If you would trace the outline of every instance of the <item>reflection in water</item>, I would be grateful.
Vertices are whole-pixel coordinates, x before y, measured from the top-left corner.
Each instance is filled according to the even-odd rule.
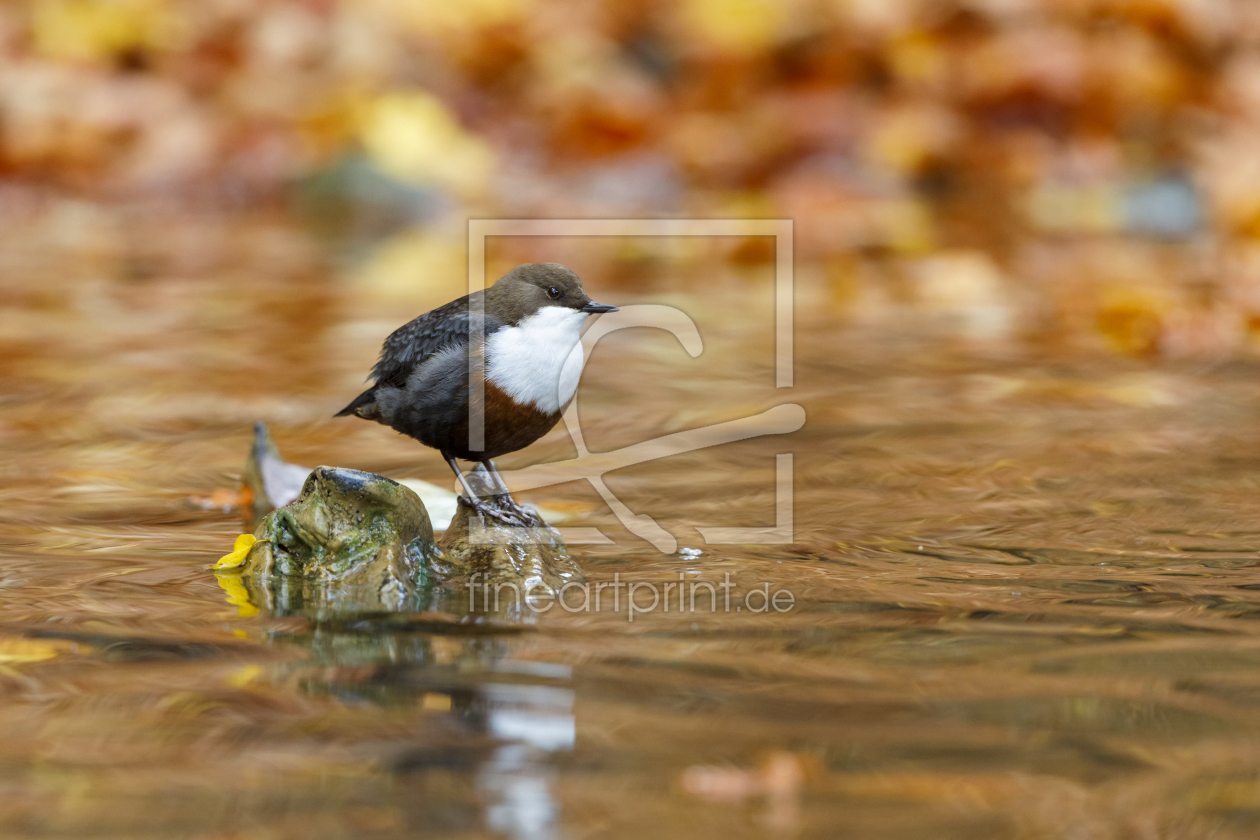
[[[549,774],[539,772],[537,761],[527,746],[504,746],[497,749],[492,760],[485,765],[479,774],[479,788],[487,793],[491,801],[487,808],[487,823],[492,829],[522,840],[543,840],[554,836],[558,815],[558,809],[552,792]]]
[[[661,331],[625,331],[599,343],[582,384],[583,433],[591,452],[617,452],[647,440],[797,402],[809,418],[801,430],[624,466],[604,476],[615,497],[703,555],[665,555],[627,533],[585,483],[526,490],[524,498],[566,511],[615,540],[580,555],[589,582],[734,578],[743,591],[765,581],[796,596],[789,613],[682,612],[502,614],[464,624],[465,605],[437,598],[416,612],[322,616],[264,608],[207,570],[240,532],[238,514],[190,504],[234,485],[254,420],[267,420],[292,460],[446,482],[441,459],[368,424],[353,430],[329,419],[409,304],[349,294],[301,236],[264,223],[230,234],[223,266],[191,279],[160,260],[139,280],[101,257],[42,247],[38,261],[6,231],[0,285],[0,501],[0,833],[7,837],[139,837],[220,840],[545,836],[934,838],[949,840],[1246,840],[1260,832],[1260,531],[1256,514],[1260,386],[1253,363],[1196,368],[1072,355],[1036,344],[986,343],[932,332],[905,312],[892,331],[855,324],[841,331],[820,290],[799,289],[796,387],[774,394],[773,339],[747,316],[772,309],[768,269],[754,265],[738,276],[698,275],[704,294],[675,296],[704,336],[704,353],[692,359]],[[695,528],[773,526],[777,454],[794,451],[794,545],[708,545]],[[614,281],[594,243],[567,246],[592,289]],[[573,451],[560,431],[502,467],[571,459]],[[655,283],[685,290],[686,278],[666,258],[649,266]]]
[[[471,735],[465,758],[454,758],[447,752],[443,765],[468,766],[483,801],[485,823],[490,829],[520,840],[542,840],[557,836],[559,808],[553,789],[555,776],[547,754],[573,750],[577,736],[569,666],[511,659],[511,646],[497,634],[511,631],[510,625],[498,625],[518,610],[514,608],[493,616],[466,616],[495,622],[452,626],[465,637],[396,632],[395,626],[375,623],[372,615],[341,615],[340,624],[354,627],[353,632],[318,629],[304,637],[294,637],[285,644],[310,644],[311,660],[296,673],[307,691],[386,706],[417,706],[431,714],[448,716]],[[414,756],[403,762],[414,769],[426,763]],[[494,743],[489,749],[477,736],[486,736]],[[467,637],[469,627],[482,629],[475,636]]]
[[[556,836],[559,810],[553,791],[554,777],[547,754],[574,749],[576,738],[571,668],[566,665],[513,659],[510,641],[537,618],[518,601],[506,599],[492,609],[477,605],[464,586],[422,587],[403,603],[368,590],[347,594],[344,581],[324,582],[271,575],[242,577],[229,572],[217,574],[229,602],[240,607],[244,616],[261,611],[272,617],[303,616],[314,622],[309,631],[275,639],[279,644],[308,648],[310,656],[289,673],[307,692],[386,707],[419,708],[427,714],[450,718],[465,737],[445,747],[443,765],[469,768],[483,804],[485,824],[492,830],[520,840],[542,840]],[[425,766],[424,751],[403,760],[413,771]],[[528,543],[514,548],[525,554],[543,550]]]
[[[490,795],[491,803],[487,808],[487,820],[490,827],[523,840],[554,837],[558,816],[558,807],[552,790],[554,773],[546,768],[542,753],[574,749],[576,733],[572,690],[539,686],[498,686],[487,683],[481,687],[485,697],[486,731],[507,743],[496,748],[490,760],[483,764],[478,774],[478,787]]]

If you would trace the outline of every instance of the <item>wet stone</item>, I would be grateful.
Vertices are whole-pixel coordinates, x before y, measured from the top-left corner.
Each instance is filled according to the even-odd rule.
[[[312,470],[296,500],[265,515],[254,534],[257,539],[238,573],[252,603],[274,615],[300,614],[319,619],[358,614],[444,609],[468,600],[457,594],[465,584],[509,584],[538,592],[559,590],[565,583],[582,578],[578,566],[568,555],[558,530],[546,525],[515,527],[484,516],[462,502],[439,547],[424,502],[409,488],[380,475],[326,466]]]
[[[545,524],[521,526],[509,525],[476,511],[461,498],[456,514],[441,541],[442,557],[440,561],[446,577],[470,582],[476,585],[490,582],[516,585],[523,588],[532,585],[538,590],[556,592],[567,583],[582,580],[580,568],[568,554],[558,529]]]
[[[429,600],[428,591],[435,580],[432,563],[438,552],[427,511],[416,493],[386,477],[349,469],[317,467],[307,479],[297,500],[266,515],[255,532],[256,541],[241,571],[253,602],[279,613],[342,610],[393,611],[425,608]]]

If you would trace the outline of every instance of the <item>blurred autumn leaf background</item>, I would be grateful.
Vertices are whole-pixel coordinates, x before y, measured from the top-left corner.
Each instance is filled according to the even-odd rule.
[[[173,225],[177,213],[204,232],[220,220],[289,218],[340,248],[367,289],[433,281],[432,305],[460,290],[468,217],[783,217],[795,219],[799,283],[834,319],[898,325],[920,315],[974,338],[1029,338],[1123,354],[1216,359],[1254,353],[1260,336],[1260,5],[1246,0],[627,0],[573,4],[541,0],[197,0],[32,0],[0,4],[0,218],[8,239],[73,248],[111,247],[118,226]],[[717,255],[731,265],[766,263],[772,253],[744,242]],[[225,240],[185,249],[183,272],[220,258]],[[703,284],[707,268],[685,273]]]
[[[0,0],[0,740],[2,836],[260,838],[563,836],[961,838],[1251,838],[1260,835],[1256,526],[1260,433],[1260,0]],[[623,529],[587,484],[573,481],[524,498],[602,528],[616,544],[580,550],[592,581],[716,579],[728,571],[794,592],[798,608],[782,615],[658,612],[629,624],[619,612],[551,613],[528,633],[462,636],[408,622],[288,623],[208,574],[241,530],[236,489],[255,421],[266,420],[287,459],[454,484],[442,458],[380,426],[331,416],[358,392],[385,335],[410,318],[466,292],[469,218],[792,218],[795,230],[795,387],[774,386],[774,241],[768,237],[491,237],[486,278],[527,259],[571,264],[601,302],[674,304],[696,319],[706,351],[692,359],[666,331],[634,330],[605,339],[583,380],[584,444],[601,453],[795,401],[810,417],[802,430],[617,468],[607,484],[621,502],[706,553],[664,556]],[[794,451],[793,546],[709,546],[695,529],[781,522],[777,463]],[[501,466],[564,460],[576,451],[563,426]]]

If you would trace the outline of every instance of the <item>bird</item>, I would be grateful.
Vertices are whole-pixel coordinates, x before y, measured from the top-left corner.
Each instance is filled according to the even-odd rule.
[[[559,263],[519,264],[487,288],[445,304],[408,322],[385,338],[379,358],[368,377],[373,384],[334,416],[352,416],[381,423],[438,451],[455,474],[471,508],[512,525],[542,525],[540,517],[513,500],[492,459],[527,447],[553,428],[576,391],[581,365],[564,366],[579,342],[582,325],[590,315],[619,311],[617,306],[592,302],[577,274]],[[490,501],[479,498],[457,460],[481,463],[497,485]],[[470,365],[484,372],[483,400],[477,402],[470,387]],[[470,439],[470,421],[480,415],[482,439]]]

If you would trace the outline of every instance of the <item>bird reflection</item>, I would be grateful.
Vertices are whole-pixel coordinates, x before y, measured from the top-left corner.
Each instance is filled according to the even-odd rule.
[[[433,741],[406,745],[393,756],[389,769],[406,777],[438,771],[465,774],[474,802],[463,806],[459,822],[480,822],[491,831],[522,840],[542,840],[556,836],[560,817],[550,756],[574,749],[576,736],[571,669],[565,665],[513,659],[513,652],[520,634],[531,631],[516,605],[505,605],[497,612],[470,612],[467,596],[435,595],[424,613],[351,612],[330,616],[325,612],[304,631],[273,636],[274,643],[306,647],[308,657],[285,666],[306,692],[334,696],[344,703],[410,709],[425,717],[424,731]]]

